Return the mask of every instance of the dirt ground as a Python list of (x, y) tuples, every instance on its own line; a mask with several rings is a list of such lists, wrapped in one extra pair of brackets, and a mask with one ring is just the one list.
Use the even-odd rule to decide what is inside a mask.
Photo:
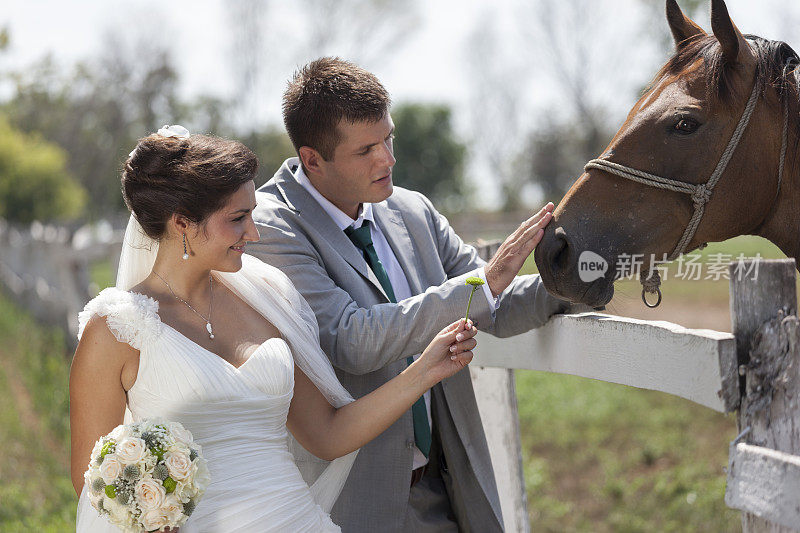
[(666, 297), (656, 309), (648, 309), (638, 297), (615, 297), (607, 307), (605, 313), (647, 320), (662, 320), (672, 322), (688, 328), (699, 329), (709, 329), (727, 332), (732, 331), (729, 306), (727, 302), (706, 302), (702, 305), (683, 299), (670, 299)]

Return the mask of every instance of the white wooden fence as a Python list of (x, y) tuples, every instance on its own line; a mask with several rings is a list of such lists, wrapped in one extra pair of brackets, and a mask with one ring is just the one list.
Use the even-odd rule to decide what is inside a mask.
[(42, 224), (37, 222), (29, 225), (12, 225), (0, 218), (0, 288), (18, 304), (34, 316), (39, 322), (58, 327), (66, 332), (65, 338), (69, 348), (74, 349), (77, 343), (77, 314), (96, 291), (90, 288), (90, 271), (92, 263), (106, 260), (114, 269), (119, 256), (124, 229), (115, 229), (110, 222), (103, 222), (78, 228)]
[[(743, 511), (743, 531), (800, 531), (800, 321), (797, 317), (794, 259), (775, 261), (762, 261), (757, 280), (738, 280), (731, 269), (731, 305), (734, 334), (709, 330), (687, 329), (669, 322), (636, 320), (597, 313), (556, 316), (542, 327), (511, 339), (499, 339), (480, 333), (474, 360), (470, 367), (499, 490), (506, 532), (530, 532), (527, 509), (513, 369), (528, 369), (574, 375), (670, 393), (723, 413), (741, 409), (739, 423), (742, 434), (730, 448), (726, 505)], [(487, 257), (493, 248), (480, 250)]]

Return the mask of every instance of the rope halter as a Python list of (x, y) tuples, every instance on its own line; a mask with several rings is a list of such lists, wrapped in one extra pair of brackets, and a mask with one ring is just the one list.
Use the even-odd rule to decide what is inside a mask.
[[(724, 172), (749, 123), (755, 108), (761, 88), (760, 84), (756, 82), (738, 124), (731, 137), (713, 173), (705, 183), (695, 184), (666, 178), (619, 164), (605, 159), (593, 159), (585, 165), (584, 170), (596, 169), (625, 178), (632, 181), (660, 189), (689, 194), (694, 206), (694, 212), (682, 236), (666, 262), (672, 261), (685, 252), (698, 227), (703, 216), (706, 204), (710, 201), (714, 188)], [(658, 271), (651, 269), (651, 275), (643, 281), (642, 299), (647, 306), (653, 308), (661, 303), (660, 278)], [(782, 180), (788, 133), (788, 106), (784, 106), (784, 118), (782, 143), (778, 179), (778, 191)], [(658, 294), (658, 301), (652, 305), (647, 302), (646, 293)], [(706, 247), (704, 242), (700, 248)]]

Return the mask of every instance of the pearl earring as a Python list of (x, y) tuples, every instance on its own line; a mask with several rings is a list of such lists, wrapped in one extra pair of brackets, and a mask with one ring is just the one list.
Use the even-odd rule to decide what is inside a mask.
[(184, 233), (183, 235), (183, 243), (184, 253), (182, 257), (183, 260), (188, 260), (189, 256), (187, 250), (186, 237)]

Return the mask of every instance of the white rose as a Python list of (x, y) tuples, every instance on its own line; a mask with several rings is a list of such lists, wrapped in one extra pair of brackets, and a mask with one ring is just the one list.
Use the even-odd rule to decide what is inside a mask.
[(168, 518), (163, 509), (159, 508), (156, 508), (143, 512), (139, 519), (142, 526), (146, 531), (152, 531), (161, 529), (169, 525)]
[(104, 497), (103, 493), (99, 493), (99, 494), (93, 492), (89, 492), (89, 500), (92, 505), (95, 509), (99, 509), (100, 502)]
[(183, 503), (173, 494), (168, 494), (161, 508), (165, 515), (169, 524), (172, 525), (176, 525), (183, 516)]
[(211, 481), (211, 477), (207, 465), (207, 461), (202, 458), (196, 458), (195, 463), (196, 471), (193, 479), (193, 483), (197, 489), (199, 494), (204, 493)]
[(175, 452), (173, 453), (168, 453), (165, 457), (165, 464), (169, 471), (170, 477), (177, 481), (182, 481), (187, 479), (193, 472), (193, 466), (188, 455), (180, 452)]
[(117, 444), (115, 452), (120, 461), (126, 464), (135, 464), (142, 460), (147, 449), (144, 440), (135, 437), (131, 437), (121, 441)]
[(101, 440), (98, 440), (93, 447), (91, 454), (91, 459), (90, 463), (92, 462), (101, 454), (102, 448), (104, 444)]
[(193, 437), (190, 431), (186, 430), (180, 423), (174, 422), (170, 422), (167, 426), (169, 433), (173, 436), (176, 441), (184, 443), (188, 445), (193, 442)]
[(109, 511), (109, 514), (113, 522), (122, 523), (122, 524), (130, 522), (130, 515), (128, 507), (119, 503), (115, 499), (107, 498), (104, 499), (104, 508)]
[(112, 484), (122, 472), (123, 467), (116, 454), (112, 453), (105, 456), (102, 464), (100, 465), (99, 470), (100, 475), (106, 484)]
[(166, 492), (163, 486), (158, 481), (148, 478), (139, 481), (136, 485), (135, 490), (135, 496), (142, 510), (149, 510), (159, 508), (162, 504), (166, 496)]
[(119, 425), (110, 432), (108, 436), (117, 442), (119, 442), (131, 436), (131, 431), (129, 427), (125, 425)]

